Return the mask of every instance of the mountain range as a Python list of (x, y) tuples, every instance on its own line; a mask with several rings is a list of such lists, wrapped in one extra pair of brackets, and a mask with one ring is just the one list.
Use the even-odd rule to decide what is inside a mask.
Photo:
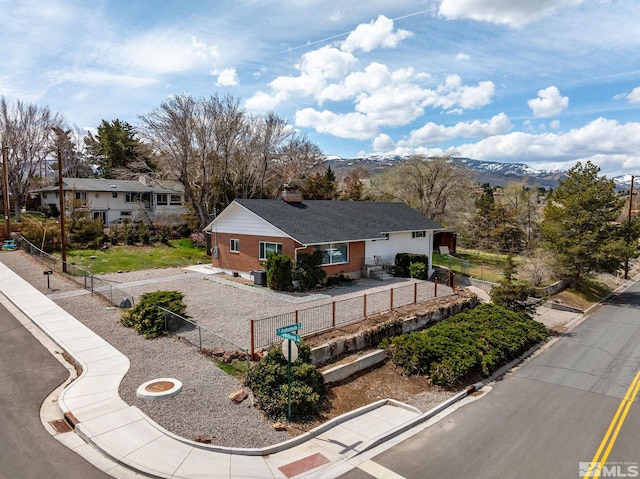
[[(505, 163), (460, 157), (451, 157), (452, 162), (457, 166), (469, 170), (474, 179), (480, 184), (488, 183), (492, 186), (503, 186), (512, 182), (524, 182), (529, 185), (543, 187), (547, 189), (556, 188), (561, 180), (567, 177), (567, 171), (560, 170), (550, 171), (535, 169), (524, 163)], [(375, 176), (400, 162), (407, 160), (409, 156), (393, 155), (370, 155), (359, 157), (350, 158), (334, 157), (327, 157), (324, 164), (331, 166), (337, 176), (350, 170), (360, 165), (368, 170), (371, 176)], [(628, 189), (632, 178), (628, 175), (622, 175), (613, 178), (617, 189)]]

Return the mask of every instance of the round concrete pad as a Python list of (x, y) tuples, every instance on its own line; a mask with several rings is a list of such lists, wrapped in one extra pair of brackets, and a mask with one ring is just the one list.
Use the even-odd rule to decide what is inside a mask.
[(180, 380), (169, 378), (160, 378), (148, 381), (139, 386), (136, 392), (137, 397), (145, 399), (155, 400), (156, 399), (164, 399), (176, 396), (182, 390), (182, 384)]

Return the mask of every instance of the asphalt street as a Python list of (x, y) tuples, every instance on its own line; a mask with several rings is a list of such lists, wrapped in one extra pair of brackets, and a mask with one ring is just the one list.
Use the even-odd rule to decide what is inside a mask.
[(60, 443), (45, 430), (40, 420), (40, 407), (43, 401), (53, 390), (68, 378), (69, 373), (33, 335), (24, 328), (22, 324), (0, 303), (0, 411), (2, 418), (0, 429), (0, 478), (5, 479), (58, 478), (79, 479), (112, 477), (94, 467), (77, 454)]
[[(636, 283), (626, 292), (616, 296), (567, 334), (545, 348), (502, 380), (495, 383), (490, 394), (455, 411), (436, 424), (375, 457), (370, 462), (343, 475), (342, 479), (362, 479), (374, 477), (403, 478), (538, 478), (579, 478), (581, 465), (596, 459), (606, 461), (609, 468), (607, 477), (639, 477), (640, 451), (637, 446), (640, 441), (640, 405), (637, 396), (637, 374), (640, 368), (640, 285)], [(623, 415), (623, 400), (627, 394), (631, 397)], [(610, 440), (601, 448), (606, 437)]]

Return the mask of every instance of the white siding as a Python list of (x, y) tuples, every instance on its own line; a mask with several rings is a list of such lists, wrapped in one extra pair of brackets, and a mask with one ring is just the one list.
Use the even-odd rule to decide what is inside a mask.
[(232, 203), (221, 213), (211, 226), (211, 232), (228, 233), (260, 236), (283, 237), (289, 237), (285, 233), (268, 222), (236, 203)]
[(424, 254), (429, 256), (429, 266), (431, 269), (431, 253), (433, 242), (433, 231), (427, 231), (426, 237), (418, 238), (413, 238), (411, 232), (397, 233), (391, 233), (388, 240), (366, 241), (365, 246), (365, 262), (368, 264), (375, 264), (374, 257), (379, 257), (386, 263), (393, 264), (397, 253), (409, 253)]

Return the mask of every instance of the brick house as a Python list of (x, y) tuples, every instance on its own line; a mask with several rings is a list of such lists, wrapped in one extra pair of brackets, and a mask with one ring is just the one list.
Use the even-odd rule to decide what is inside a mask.
[(212, 267), (223, 271), (240, 273), (244, 276), (262, 268), (262, 263), (271, 251), (290, 256), (294, 261), (300, 253), (312, 254), (315, 250), (322, 250), (324, 261), (322, 266), (328, 276), (343, 274), (355, 278), (366, 274), (368, 266), (394, 263), (396, 253), (402, 252), (426, 254), (429, 258), (429, 271), (432, 272), (431, 257), (434, 233), (443, 227), (402, 203), (390, 202), (302, 200), (300, 196), (283, 196), (283, 200), (236, 199), (211, 222), (204, 230), (210, 237)]

